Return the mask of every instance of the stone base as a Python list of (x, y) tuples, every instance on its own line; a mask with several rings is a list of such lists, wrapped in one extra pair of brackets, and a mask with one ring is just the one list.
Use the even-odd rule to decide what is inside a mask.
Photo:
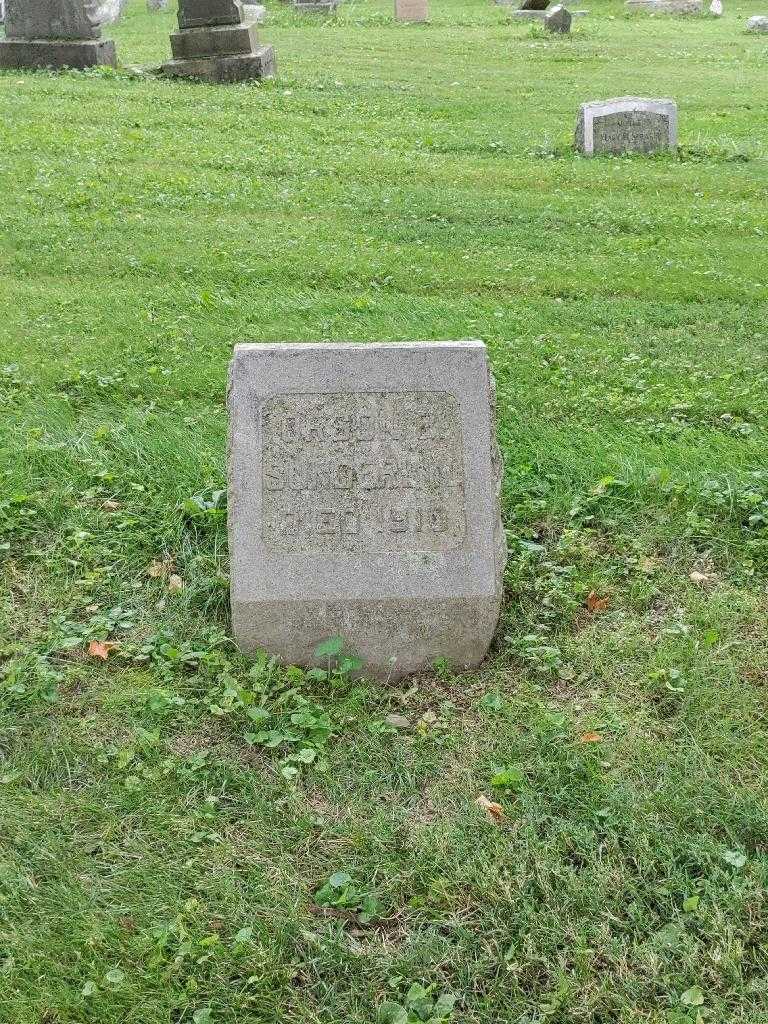
[(479, 666), (488, 653), (499, 618), (502, 593), (495, 595), (469, 594), (454, 599), (402, 598), (386, 600), (309, 600), (262, 602), (248, 602), (233, 595), (232, 606), (233, 631), (239, 648), (249, 655), (265, 650), (281, 659), (285, 664), (312, 667), (327, 667), (327, 658), (316, 658), (314, 651), (320, 642), (330, 637), (341, 636), (347, 648), (364, 662), (364, 676), (391, 683), (415, 673), (432, 671), (436, 661), (445, 659), (457, 670), (469, 670)]
[(107, 66), (116, 67), (116, 56), (115, 45), (112, 40), (37, 40), (5, 39), (0, 41), (0, 69), (61, 69), (66, 68), (83, 69), (95, 66)]
[(169, 76), (196, 79), (210, 83), (233, 83), (252, 80), (258, 80), (275, 77), (276, 71), (276, 60), (274, 49), (271, 45), (259, 47), (249, 54), (170, 61), (162, 66), (162, 73)]
[(170, 35), (171, 52), (173, 60), (184, 60), (235, 55), (249, 55), (257, 49), (258, 39), (255, 28), (250, 24), (201, 27), (181, 30)]
[(702, 0), (626, 0), (625, 5), (628, 10), (632, 11), (636, 10), (651, 13), (676, 14), (680, 15), (701, 13), (703, 8)]

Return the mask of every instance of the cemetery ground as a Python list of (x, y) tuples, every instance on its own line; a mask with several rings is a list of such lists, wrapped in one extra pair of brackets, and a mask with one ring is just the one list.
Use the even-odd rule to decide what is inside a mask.
[[(441, 1020), (461, 1022), (766, 1022), (768, 1001), (767, 740), (768, 388), (765, 251), (767, 43), (742, 31), (756, 4), (729, 6), (723, 19), (626, 17), (620, 4), (591, 0), (570, 38), (546, 38), (539, 26), (509, 24), (503, 7), (444, 0), (426, 26), (395, 26), (387, 3), (347, 2), (335, 20), (305, 19), (274, 5), (261, 37), (276, 45), (280, 80), (261, 86), (207, 87), (115, 72), (0, 75), (0, 166), (4, 178), (0, 246), (2, 661), (0, 689), (0, 1021), (4, 1024), (237, 1024)], [(487, 341), (498, 386), (499, 435), (506, 463), (503, 503), (510, 548), (504, 612), (491, 658), (476, 674), (449, 667), (390, 687), (355, 680), (331, 643), (328, 672), (306, 673), (237, 655), (229, 638), (225, 509), (225, 371), (234, 341), (430, 339), (472, 336)], [(570, 140), (579, 102), (624, 94), (674, 97), (680, 106), (680, 153), (650, 158), (576, 158)], [(123, 64), (158, 63), (166, 56), (174, 12), (150, 16), (135, 2), (111, 34)]]

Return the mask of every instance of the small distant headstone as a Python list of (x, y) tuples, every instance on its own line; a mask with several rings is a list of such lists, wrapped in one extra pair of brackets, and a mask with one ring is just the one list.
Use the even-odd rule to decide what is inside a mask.
[(764, 15), (756, 15), (749, 18), (746, 25), (747, 31), (761, 33), (768, 32), (768, 16)]
[(147, 0), (147, 10), (153, 12), (166, 10), (168, 7), (169, 0)]
[(478, 340), (442, 343), (237, 345), (230, 369), (229, 518), (232, 617), (235, 639), (245, 652), (263, 649), (293, 664), (312, 665), (317, 644), (336, 635), (363, 660), (366, 674), (389, 679), (426, 669), (441, 657), (458, 667), (476, 666), (485, 656), (498, 622), (506, 548), (499, 510), (500, 465), (493, 416), (493, 388), (485, 346)]
[(531, 10), (542, 11), (546, 9), (549, 5), (550, 0), (522, 0), (519, 6), (519, 10)]
[(544, 26), (547, 31), (564, 34), (570, 33), (572, 20), (571, 14), (563, 5), (558, 5), (545, 11)]
[(126, 5), (127, 0), (96, 0), (95, 7), (95, 16), (100, 25), (108, 25), (118, 22)]
[(259, 44), (257, 31), (253, 22), (243, 20), (243, 6), (236, 0), (179, 0), (178, 20), (179, 31), (172, 34), (170, 38), (173, 59), (162, 66), (162, 71), (169, 76), (194, 78), (213, 83), (229, 83), (273, 77), (276, 71), (276, 62), (273, 46)]
[(246, 23), (261, 23), (265, 21), (267, 12), (266, 6), (257, 4), (243, 4), (243, 18)]
[(335, 13), (340, 4), (341, 0), (295, 0), (292, 4), (294, 11), (301, 13), (311, 13), (328, 14)]
[(395, 19), (399, 21), (414, 22), (425, 22), (428, 18), (428, 0), (395, 0)]
[(625, 6), (630, 10), (641, 10), (650, 13), (676, 14), (680, 15), (701, 13), (703, 5), (701, 0), (626, 0)]
[(116, 66), (115, 42), (100, 38), (104, 5), (88, 0), (7, 0), (5, 14), (5, 39), (0, 40), (0, 68), (58, 69), (67, 67), (80, 69), (98, 65)]
[(723, 15), (723, 5), (722, 0), (712, 0), (709, 8), (709, 12), (713, 15), (718, 17)]
[(675, 147), (677, 143), (677, 107), (672, 99), (653, 99), (637, 97), (620, 97), (603, 101), (593, 101), (581, 105), (576, 126), (575, 140), (576, 148), (586, 155), (601, 153), (650, 153)]

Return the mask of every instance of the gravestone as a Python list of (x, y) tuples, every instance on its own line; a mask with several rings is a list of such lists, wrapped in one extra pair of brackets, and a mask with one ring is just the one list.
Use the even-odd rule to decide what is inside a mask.
[(546, 9), (549, 5), (550, 0), (522, 0), (519, 6), (519, 10), (542, 11)]
[(476, 666), (486, 654), (498, 621), (506, 547), (499, 511), (500, 465), (493, 420), (493, 385), (484, 344), (478, 341), (386, 344), (245, 344), (236, 346), (229, 383), (229, 524), (232, 616), (235, 639), (245, 652), (263, 649), (291, 663), (310, 666), (317, 643), (336, 635), (363, 660), (365, 674), (390, 679), (430, 667), (440, 657), (462, 667)]
[(570, 33), (571, 29), (572, 17), (568, 10), (563, 5), (559, 5), (550, 8), (545, 12), (544, 23), (545, 30), (555, 33), (566, 34)]
[(154, 12), (166, 10), (168, 7), (169, 0), (147, 0), (147, 7), (148, 11)]
[(428, 18), (428, 0), (395, 0), (395, 19), (399, 21), (412, 22), (425, 22)]
[(756, 15), (749, 18), (746, 26), (748, 31), (753, 32), (768, 32), (768, 16), (764, 15)]
[(243, 4), (243, 18), (245, 22), (261, 23), (265, 21), (267, 12), (266, 6), (257, 4)]
[(97, 0), (95, 7), (95, 16), (100, 25), (106, 25), (118, 22), (126, 5), (127, 0)]
[(172, 60), (162, 66), (162, 71), (169, 76), (194, 78), (214, 83), (228, 83), (273, 77), (276, 71), (276, 61), (273, 47), (268, 45), (260, 46), (255, 23), (243, 20), (243, 7), (237, 0), (179, 0), (178, 20), (179, 30), (170, 36)]
[(311, 13), (330, 14), (335, 12), (340, 4), (341, 0), (294, 0), (292, 5), (294, 10), (299, 13)]
[(640, 10), (649, 13), (677, 14), (681, 15), (701, 13), (703, 7), (702, 0), (626, 0), (625, 6), (630, 10)]
[(576, 125), (575, 144), (577, 149), (588, 156), (598, 153), (650, 153), (675, 147), (677, 143), (677, 107), (672, 99), (652, 99), (637, 97), (620, 97), (603, 101), (594, 101), (581, 105)]
[(0, 41), (0, 68), (84, 68), (99, 65), (116, 66), (114, 41), (100, 39), (103, 5), (89, 0), (7, 0), (5, 15), (5, 39)]

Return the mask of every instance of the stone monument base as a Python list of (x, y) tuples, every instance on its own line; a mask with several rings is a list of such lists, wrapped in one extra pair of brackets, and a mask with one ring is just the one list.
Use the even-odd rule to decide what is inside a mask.
[(189, 59), (173, 60), (162, 65), (161, 72), (167, 76), (197, 79), (210, 83), (220, 84), (272, 78), (276, 73), (276, 61), (274, 49), (271, 45), (257, 47), (252, 53), (231, 55), (207, 58), (203, 57)]
[(5, 39), (0, 41), (0, 69), (61, 69), (66, 68), (83, 69), (95, 66), (107, 66), (116, 67), (116, 54), (114, 40), (41, 40)]
[[(517, 9), (511, 12), (511, 16), (517, 18), (525, 20), (539, 20), (543, 21), (548, 14), (551, 13), (551, 9), (539, 10), (523, 10)], [(569, 12), (572, 17), (585, 16), (589, 13), (587, 10), (574, 10)]]

